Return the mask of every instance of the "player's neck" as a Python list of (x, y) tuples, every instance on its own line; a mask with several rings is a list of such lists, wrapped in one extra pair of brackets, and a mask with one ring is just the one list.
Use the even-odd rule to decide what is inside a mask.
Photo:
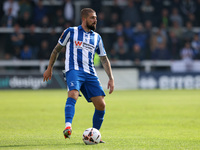
[(87, 29), (86, 25), (82, 24), (81, 25), (82, 27), (85, 32), (90, 32), (92, 30), (88, 28)]

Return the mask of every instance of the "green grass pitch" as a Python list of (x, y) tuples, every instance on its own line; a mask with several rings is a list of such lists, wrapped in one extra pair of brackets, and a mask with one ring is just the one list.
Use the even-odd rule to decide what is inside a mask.
[(85, 150), (90, 149), (113, 150), (149, 150), (153, 149), (164, 150), (200, 150), (200, 90), (142, 90), (114, 91), (112, 95), (107, 94), (106, 98), (106, 113), (103, 125), (100, 131), (102, 135), (102, 139), (106, 141), (106, 144), (90, 145), (85, 145), (82, 140), (82, 134), (84, 130), (92, 126), (92, 120), (94, 108), (92, 104), (88, 104), (83, 97), (78, 99), (73, 125), (73, 130), (71, 139), (64, 139), (62, 132), (64, 128), (64, 108), (67, 96), (66, 90), (13, 90), (9, 91), (3, 90), (0, 93), (0, 149), (5, 150), (12, 150), (30, 149), (41, 150), (45, 149), (49, 150), (66, 149), (70, 149)]

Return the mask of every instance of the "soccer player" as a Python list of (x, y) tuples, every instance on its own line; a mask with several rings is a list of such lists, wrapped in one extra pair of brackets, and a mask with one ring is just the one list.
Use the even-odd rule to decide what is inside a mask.
[[(97, 20), (96, 12), (90, 8), (85, 8), (81, 10), (81, 14), (82, 24), (77, 27), (70, 27), (65, 30), (64, 31), (59, 39), (57, 44), (53, 50), (50, 57), (49, 64), (46, 70), (43, 75), (44, 78), (43, 81), (51, 80), (53, 70), (53, 66), (62, 48), (66, 46), (65, 67), (66, 76), (66, 80), (68, 88), (68, 96), (65, 107), (65, 129), (63, 132), (65, 138), (70, 138), (72, 131), (72, 122), (75, 112), (75, 105), (79, 96), (80, 90), (88, 102), (93, 102), (95, 109), (93, 117), (93, 128), (100, 129), (104, 118), (105, 110), (105, 103), (104, 98), (105, 94), (100, 83), (96, 73), (93, 61), (94, 59), (95, 51), (99, 56), (104, 69), (107, 74), (109, 79), (107, 87), (110, 95), (114, 89), (114, 80), (112, 72), (110, 63), (106, 55), (106, 54), (101, 36), (98, 33), (94, 32), (96, 28)], [(105, 142), (101, 140), (101, 144)]]

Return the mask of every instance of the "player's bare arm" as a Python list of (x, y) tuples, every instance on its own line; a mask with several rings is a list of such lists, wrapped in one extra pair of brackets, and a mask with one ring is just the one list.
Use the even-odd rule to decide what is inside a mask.
[(107, 56), (101, 56), (100, 59), (105, 71), (107, 74), (109, 78), (108, 84), (107, 88), (110, 89), (109, 94), (111, 94), (113, 92), (114, 88), (114, 79), (111, 68), (110, 61), (108, 60)]
[(44, 76), (43, 81), (46, 81), (51, 80), (53, 68), (53, 66), (59, 55), (59, 54), (61, 51), (63, 47), (63, 46), (58, 43), (53, 50), (51, 54), (48, 67), (44, 73), (43, 76), (43, 78)]

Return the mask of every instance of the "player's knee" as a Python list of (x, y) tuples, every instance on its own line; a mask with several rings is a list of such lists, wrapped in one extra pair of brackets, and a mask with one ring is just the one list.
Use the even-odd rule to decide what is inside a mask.
[(103, 101), (101, 101), (103, 102), (98, 105), (98, 110), (105, 110), (106, 103)]
[(70, 97), (76, 100), (78, 99), (79, 93), (77, 90), (72, 90), (68, 92), (68, 97)]

